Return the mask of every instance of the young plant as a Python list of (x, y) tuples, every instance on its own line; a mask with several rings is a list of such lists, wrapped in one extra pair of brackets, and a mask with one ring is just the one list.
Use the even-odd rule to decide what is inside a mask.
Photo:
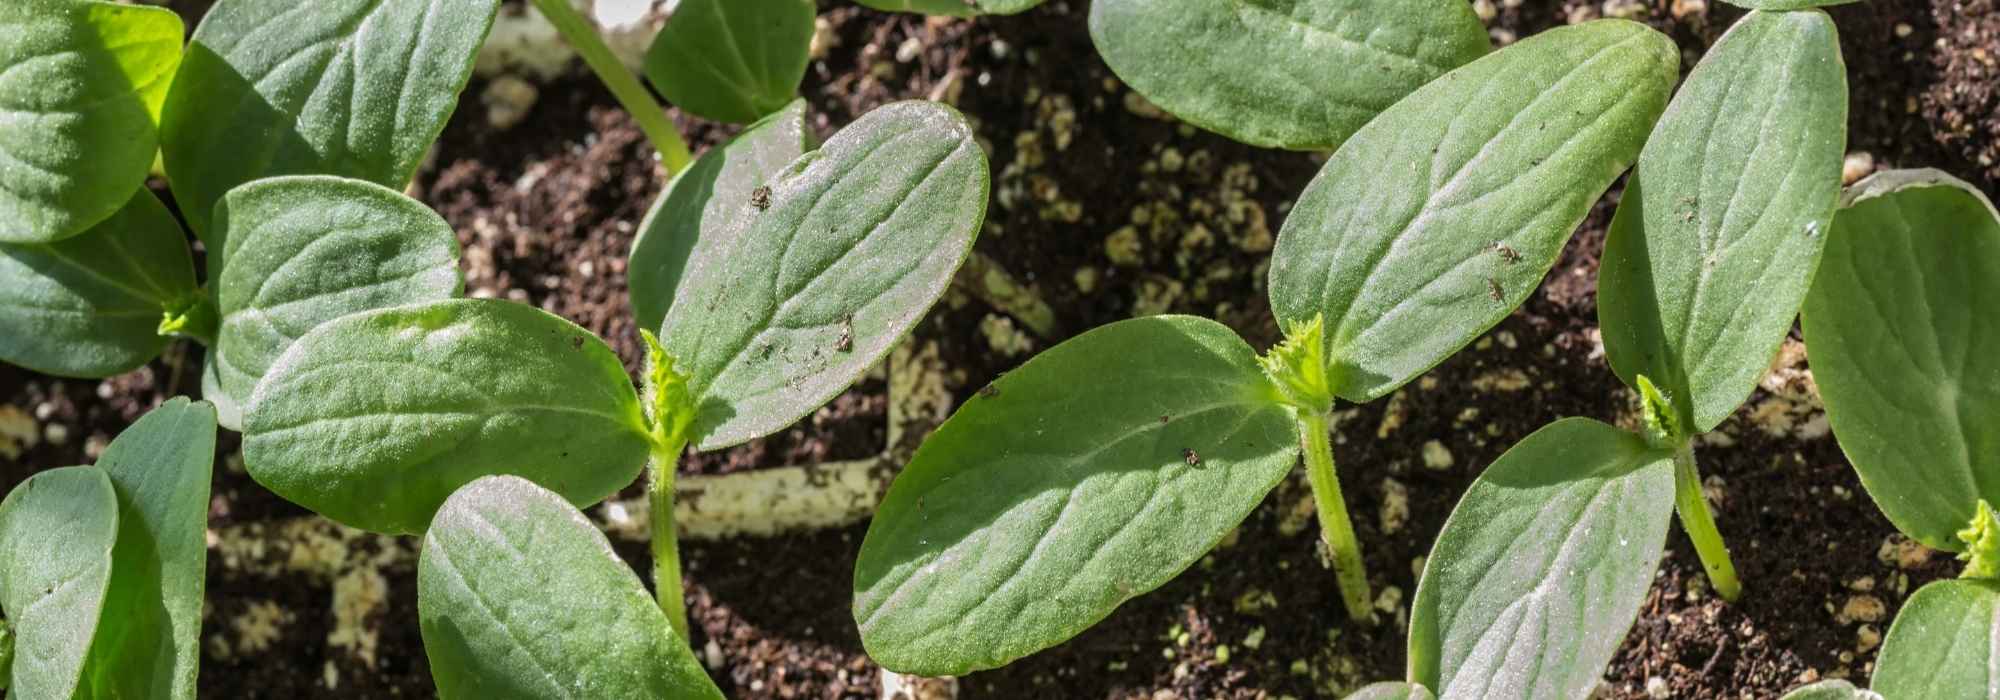
[(146, 415), (111, 442), (95, 465), (41, 471), (20, 484), (0, 504), (0, 685), (19, 698), (119, 697), (191, 699), (195, 696), (206, 567), (205, 529), (216, 436), (215, 410), (209, 404), (176, 397)]
[(1327, 420), (1336, 397), (1357, 402), (1379, 398), (1434, 366), (1499, 321), (1531, 293), (1593, 201), (1637, 158), (1644, 135), (1664, 108), (1677, 70), (1677, 53), (1668, 39), (1636, 23), (1611, 19), (1553, 30), (1463, 66), (1416, 91), (1354, 134), (1307, 188), (1283, 228), (1271, 268), (1271, 300), (1288, 338), (1262, 358), (1230, 329), (1204, 318), (1168, 316), (1123, 321), (1086, 333), (1046, 351), (983, 389), (927, 440), (893, 484), (867, 534), (856, 566), (854, 615), (871, 658), (896, 671), (938, 676), (994, 668), (1065, 640), (1184, 570), (1248, 515), (1304, 455), (1348, 612), (1357, 621), (1371, 618), (1372, 597), (1333, 469)]
[(1411, 613), (1408, 681), (1446, 698), (1587, 698), (1634, 619), (1654, 576), (1676, 506), (1718, 592), (1732, 601), (1740, 591), (1707, 509), (1694, 468), (1691, 438), (1722, 421), (1751, 392), (1790, 326), (1825, 241), (1844, 149), (1845, 79), (1833, 24), (1817, 9), (1792, 12), (1753, 11), (1728, 32), (1691, 74), (1652, 132), (1611, 227), (1601, 274), (1600, 309), (1611, 366), (1643, 397), (1645, 432), (1641, 435), (1581, 417), (1558, 421), (1528, 436), (1482, 473), (1451, 514), (1428, 559)]

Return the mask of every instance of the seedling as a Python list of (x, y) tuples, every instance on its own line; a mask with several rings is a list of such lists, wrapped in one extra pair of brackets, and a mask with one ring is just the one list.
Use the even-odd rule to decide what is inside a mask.
[[(995, 381), (928, 438), (892, 486), (868, 532), (856, 566), (854, 615), (871, 658), (896, 671), (938, 676), (993, 668), (1065, 640), (1184, 570), (1247, 516), (1296, 464), (1302, 451), (1348, 613), (1368, 620), (1373, 600), (1333, 467), (1327, 420), (1336, 397), (1359, 403), (1381, 397), (1429, 369), (1500, 321), (1533, 290), (1593, 201), (1637, 158), (1645, 134), (1664, 108), (1677, 70), (1677, 53), (1668, 39), (1636, 23), (1611, 20), (1552, 30), (1457, 69), (1420, 88), (1353, 135), (1303, 193), (1281, 232), (1270, 273), (1271, 300), (1287, 339), (1262, 357), (1226, 326), (1193, 316), (1163, 316), (1118, 322), (1061, 343)], [(1521, 255), (1511, 263), (1492, 252), (1496, 240)], [(1504, 281), (1505, 299), (1489, 299), (1488, 278)]]

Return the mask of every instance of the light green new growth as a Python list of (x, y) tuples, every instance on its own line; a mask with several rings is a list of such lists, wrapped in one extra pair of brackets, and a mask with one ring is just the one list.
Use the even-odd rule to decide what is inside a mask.
[(1966, 544), (1966, 550), (1957, 556), (1959, 560), (1969, 562), (1959, 578), (1967, 579), (2000, 580), (2000, 513), (1996, 513), (1984, 498), (1978, 502), (1976, 513), (1968, 527), (1958, 532), (1957, 537)]
[(679, 457), (688, 442), (687, 429), (695, 414), (689, 377), (680, 370), (652, 332), (641, 330), (647, 349), (647, 372), (642, 403), (646, 411), (652, 446), (649, 468), (648, 498), (656, 599), (680, 639), (687, 639), (688, 633), (674, 510), (674, 480)]
[(677, 443), (685, 443), (687, 439), (686, 431), (694, 416), (693, 392), (689, 384), (690, 378), (667, 352), (652, 331), (640, 330), (647, 352), (647, 372), (642, 403), (647, 412), (648, 426), (656, 446), (672, 446)]
[(1331, 409), (1333, 395), (1328, 377), (1323, 338), (1324, 314), (1317, 314), (1309, 321), (1287, 323), (1284, 340), (1259, 358), (1259, 364), (1279, 391), (1285, 402), (1302, 410), (1323, 413)]
[(1638, 375), (1637, 380), (1642, 398), (1646, 436), (1649, 443), (1655, 447), (1667, 447), (1684, 437), (1678, 414), (1674, 409), (1670, 400), (1644, 375)]
[(180, 337), (191, 338), (209, 347), (214, 346), (219, 326), (217, 309), (211, 297), (204, 292), (199, 291), (173, 302), (164, 310), (157, 332), (164, 337)]

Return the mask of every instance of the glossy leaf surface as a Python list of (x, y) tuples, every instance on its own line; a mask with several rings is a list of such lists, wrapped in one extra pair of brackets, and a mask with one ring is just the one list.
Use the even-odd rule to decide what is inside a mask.
[(666, 100), (683, 110), (710, 120), (748, 124), (780, 110), (794, 99), (807, 66), (809, 46), (814, 34), (815, 5), (811, 0), (679, 0), (664, 28), (657, 34), (645, 57), (644, 74)]
[(70, 698), (79, 687), (87, 657), (103, 611), (105, 594), (112, 574), (113, 548), (119, 531), (118, 504), (110, 480), (96, 467), (67, 467), (40, 472), (19, 484), (0, 504), (0, 607), (15, 633), (9, 698)]
[(1926, 700), (2000, 700), (2000, 583), (1962, 579), (1933, 583), (1918, 590), (1902, 607), (1883, 642), (1872, 681), (1873, 690), (1885, 698), (1922, 698)]

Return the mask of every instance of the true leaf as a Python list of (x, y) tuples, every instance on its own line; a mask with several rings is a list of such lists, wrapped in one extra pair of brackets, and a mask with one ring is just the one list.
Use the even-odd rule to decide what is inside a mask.
[(1871, 496), (1898, 529), (1930, 547), (1957, 551), (1962, 548), (1954, 533), (1973, 517), (1979, 499), (2000, 503), (2000, 421), (2000, 383), (2000, 287), (2000, 213), (1972, 186), (1935, 171), (1895, 171), (1870, 177), (1850, 190), (1834, 222), (1825, 255), (1802, 313), (1814, 373), (1832, 430)]
[(732, 214), (731, 230), (718, 237), (714, 250), (695, 260), (659, 334), (667, 350), (692, 378), (697, 411), (692, 434), (703, 451), (725, 447), (781, 430), (838, 395), (885, 355), (944, 293), (983, 222), (989, 183), (987, 160), (962, 117), (948, 107), (926, 102), (902, 102), (875, 109), (836, 135), (822, 149), (802, 156), (769, 184), (768, 201), (744, 202)]
[(1847, 95), (1845, 71), (1834, 23), (1823, 12), (1751, 12), (1728, 31), (1694, 70), (1653, 131), (1606, 240), (1599, 290), (1599, 309), (1607, 359), (1629, 386), (1642, 374), (1662, 384), (1688, 430), (1709, 431), (1736, 410), (1766, 373), (1774, 353), (1789, 331), (1819, 261), (1839, 189), (1846, 134)]
[(0, 111), (5, 127), (0, 130), (0, 243), (48, 243), (76, 235), (117, 212), (140, 189), (154, 160), (161, 107), (179, 59), (184, 28), (178, 16), (166, 9), (79, 0), (8, 0), (0, 8)]
[(518, 477), (482, 477), (448, 498), (425, 534), (418, 572), (418, 606), (425, 650), (441, 698), (723, 698), (637, 577), (593, 524), (560, 496)]
[(159, 354), (167, 341), (157, 333), (164, 312), (196, 295), (194, 267), (183, 231), (171, 213), (150, 191), (139, 187), (119, 211), (81, 235), (51, 244), (0, 244), (0, 330), (0, 360), (46, 374), (75, 377), (106, 377), (133, 370)]
[(118, 502), (106, 473), (94, 467), (67, 467), (40, 472), (18, 485), (0, 504), (0, 606), (15, 634), (9, 697), (30, 698), (70, 698), (77, 689), (103, 608), (107, 587), (112, 574), (113, 549), (119, 530)]
[(1346, 696), (1345, 700), (1435, 700), (1435, 696), (1427, 689), (1420, 685), (1397, 682), (1383, 682), (1368, 685), (1353, 693)]
[(1962, 579), (1934, 583), (1921, 588), (1905, 603), (1888, 632), (1876, 662), (1872, 687), (1883, 698), (1921, 698), (1927, 700), (2000, 700), (2000, 624), (2000, 583)]
[(581, 506), (596, 502), (634, 481), (650, 449), (635, 389), (615, 354), (604, 342), (574, 324), (530, 306), (495, 300), (456, 300), (352, 314), (321, 325), (301, 338), (273, 364), (245, 407), (244, 462), (252, 477), (279, 495), (347, 525), (387, 533), (419, 533), (451, 492), (481, 476), (510, 474), (527, 477)]
[(108, 476), (117, 497), (118, 531), (110, 580), (84, 683), (91, 697), (187, 700), (195, 696), (206, 571), (206, 526), (216, 439), (216, 415), (212, 406), (175, 397), (139, 419), (109, 444), (96, 466)]
[(265, 0), (219, 0), (197, 27), (168, 101), (160, 139), (165, 168), (183, 212), (211, 250), (226, 249), (208, 224), (214, 203), (231, 189), (257, 178), (293, 174), (328, 174), (362, 179), (395, 189), (403, 188), (442, 129), (470, 75), (474, 58), (496, 14), (500, 0), (318, 0), (311, 2), (272, 2)]
[(854, 614), (869, 656), (891, 670), (927, 675), (952, 675), (992, 668), (1061, 642), (1101, 620), (1120, 604), (1161, 585), (1191, 565), (1243, 519), (1296, 463), (1299, 443), (1293, 419), (1259, 369), (1253, 349), (1219, 323), (1194, 317), (1162, 316), (1113, 323), (1058, 345), (1010, 372), (960, 409), (925, 441), (890, 489), (872, 522), (856, 563)]
[(1041, 4), (1046, 0), (856, 0), (857, 4), (879, 10), (956, 17), (971, 17), (981, 15), (1006, 15), (1020, 13)]
[(1828, 680), (1794, 689), (1783, 696), (1780, 700), (1882, 700), (1882, 696), (1869, 690), (1861, 689), (1844, 680)]
[(327, 176), (295, 176), (255, 181), (231, 191), (218, 205), (214, 227), (227, 240), (226, 265), (217, 288), (221, 325), (214, 350), (219, 387), (237, 405), (247, 400), (270, 365), (299, 338), (321, 324), (349, 314), (399, 305), (451, 299), (462, 291), (456, 236), (450, 226), (430, 208), (397, 192), (367, 182)]
[(1635, 159), (1677, 76), (1678, 53), (1671, 40), (1642, 25), (1622, 20), (1601, 20), (1549, 30), (1460, 68), (1422, 87), (1356, 133), (1323, 167), (1287, 218), (1271, 260), (1270, 297), (1276, 316), (1287, 325), (1304, 323), (1324, 313), (1332, 387), (1337, 395), (1358, 403), (1385, 395), (1438, 363), (1504, 318), (1534, 290), (1594, 201)]
[(779, 174), (810, 147), (811, 137), (804, 126), (805, 101), (799, 100), (752, 126), (724, 145), (710, 150), (671, 180), (640, 225), (627, 268), (631, 303), (639, 328), (659, 329), (677, 295), (691, 260), (709, 257), (743, 205), (751, 202), (769, 179)]
[(1854, 3), (1861, 0), (1722, 0), (1726, 3), (1747, 9), (1776, 11), (1797, 10)]
[(808, 64), (808, 51), (814, 32), (815, 8), (813, 0), (681, 0), (645, 55), (644, 74), (668, 101), (683, 110), (708, 119), (734, 123), (751, 123), (786, 106), (793, 100)]
[(1531, 434), (1487, 468), (1454, 509), (1429, 556), (1412, 608), (1409, 650), (1411, 680), (1439, 690), (1439, 698), (1586, 698), (1598, 683), (1644, 600), (1662, 553), (1674, 502), (1672, 453), (1651, 448), (1640, 436), (1588, 419), (1562, 419)]
[(1183, 120), (1248, 144), (1292, 149), (1333, 150), (1378, 114), (1425, 83), (1490, 51), (1485, 26), (1463, 0), (1231, 0), (1101, 0), (1092, 3), (1089, 22), (1092, 39), (1107, 65), (1139, 94)]

